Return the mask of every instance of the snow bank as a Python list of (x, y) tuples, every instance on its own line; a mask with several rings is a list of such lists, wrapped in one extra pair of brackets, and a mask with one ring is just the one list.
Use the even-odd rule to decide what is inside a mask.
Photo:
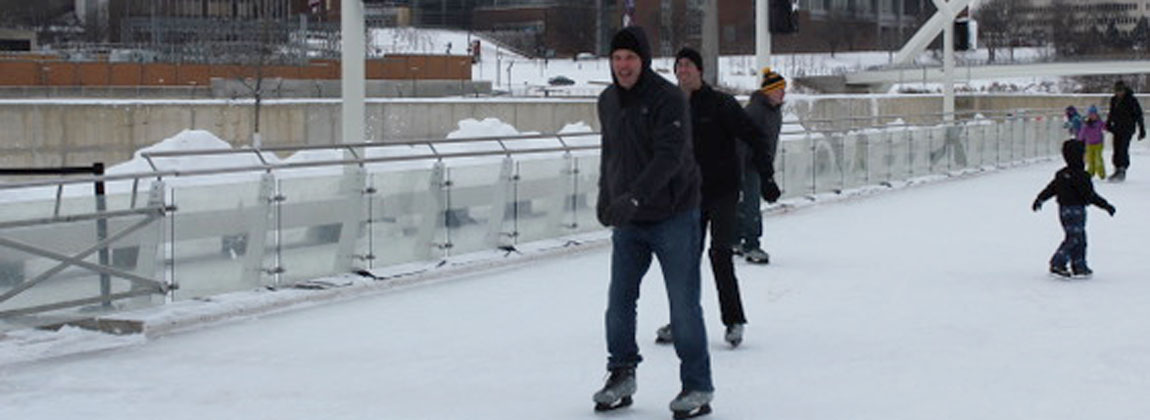
[(588, 133), (595, 131), (586, 123), (582, 121), (578, 121), (580, 122), (565, 124), (558, 132), (558, 134)]
[[(150, 153), (201, 150), (232, 150), (232, 146), (209, 131), (203, 130), (184, 130), (172, 137), (163, 140), (155, 144), (137, 150), (129, 161), (113, 166), (105, 172), (110, 175), (149, 172), (153, 170), (142, 154)], [(186, 171), (221, 168), (228, 168), (263, 165), (260, 158), (252, 154), (202, 155), (179, 157), (154, 157), (153, 161), (156, 165), (156, 169), (163, 171), (173, 170)], [(269, 153), (263, 153), (264, 158), (271, 164), (278, 163), (279, 159)]]
[(517, 136), (527, 134), (538, 134), (538, 132), (520, 132), (514, 127), (496, 118), (486, 118), (481, 121), (469, 118), (461, 120), (457, 123), (458, 129), (451, 132), (446, 135), (447, 139), (471, 138), (480, 137)]

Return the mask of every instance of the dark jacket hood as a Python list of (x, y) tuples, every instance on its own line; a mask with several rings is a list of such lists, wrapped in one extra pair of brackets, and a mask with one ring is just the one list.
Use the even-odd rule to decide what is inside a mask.
[[(616, 49), (628, 49), (634, 51), (642, 59), (642, 74), (637, 84), (643, 84), (645, 78), (654, 75), (656, 76), (651, 68), (652, 60), (652, 55), (649, 42), (643, 29), (638, 26), (628, 26), (616, 33), (611, 42), (611, 50), (612, 54)], [(615, 75), (613, 69), (611, 72), (613, 83), (621, 88)]]
[(1074, 140), (1066, 140), (1062, 146), (1062, 154), (1068, 167), (1081, 169), (1085, 167), (1084, 162), (1085, 147), (1082, 141)]

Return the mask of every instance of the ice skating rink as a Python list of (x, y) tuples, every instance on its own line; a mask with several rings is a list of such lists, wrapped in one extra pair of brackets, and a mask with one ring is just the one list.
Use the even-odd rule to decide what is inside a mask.
[[(864, 198), (828, 203), (766, 218), (765, 239), (771, 266), (736, 265), (749, 321), (744, 345), (732, 351), (723, 341), (710, 268), (703, 266), (704, 297), (716, 392), (711, 419), (923, 420), (1144, 419), (1150, 410), (1150, 158), (1137, 152), (1125, 184), (1095, 183), (1097, 189), (1119, 209), (1114, 219), (1097, 209), (1088, 211), (1088, 259), (1095, 272), (1093, 280), (1056, 281), (1046, 273), (1047, 261), (1062, 236), (1053, 199), (1037, 214), (1029, 203), (1062, 163), (1054, 161), (892, 191)], [(541, 260), (529, 266), (480, 272), (357, 299), (224, 323), (108, 351), (0, 367), (0, 419), (170, 420), (239, 419), (300, 420), (337, 419), (469, 420), (670, 419), (667, 403), (679, 391), (674, 349), (653, 344), (654, 331), (667, 320), (666, 300), (657, 267), (646, 277), (639, 309), (639, 340), (645, 361), (638, 369), (639, 388), (633, 407), (605, 415), (593, 413), (591, 395), (603, 383), (606, 352), (602, 328), (610, 251), (606, 247), (585, 254)]]

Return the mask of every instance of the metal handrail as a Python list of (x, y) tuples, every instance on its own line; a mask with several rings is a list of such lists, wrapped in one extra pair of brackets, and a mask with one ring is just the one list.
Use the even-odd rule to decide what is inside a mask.
[(598, 132), (586, 132), (584, 133), (549, 134), (531, 134), (511, 136), (497, 136), (448, 139), (438, 139), (432, 138), (383, 143), (375, 143), (369, 142), (350, 144), (284, 146), (265, 147), (242, 149), (195, 149), (175, 151), (155, 152), (145, 152), (140, 155), (145, 158), (168, 157), (178, 157), (198, 155), (217, 155), (274, 152), (295, 152), (307, 150), (362, 149), (404, 146), (420, 146), (469, 143), (488, 141), (521, 140), (556, 138), (598, 135)]
[[(878, 123), (867, 125), (854, 125), (844, 128), (832, 128), (810, 129), (806, 128), (799, 130), (780, 131), (780, 134), (830, 133), (839, 133), (871, 129), (923, 127), (927, 127), (927, 124), (916, 124), (905, 122), (900, 123)], [(839, 119), (813, 119), (796, 121), (800, 125), (806, 122), (832, 122), (846, 120), (871, 120), (884, 117), (846, 117)], [(968, 120), (944, 121), (940, 121), (936, 126), (947, 126), (970, 125), (981, 120), (967, 119)], [(1014, 115), (1003, 115), (1005, 116), (994, 118), (987, 118), (987, 120), (1005, 120), (1013, 118), (1021, 118), (1026, 116)], [(1041, 115), (1048, 116), (1051, 114), (1043, 113), (1036, 113), (1028, 116)]]
[[(830, 122), (883, 119), (925, 117), (942, 117), (948, 115), (948, 113), (942, 112), (927, 112), (929, 113), (905, 114), (882, 114), (866, 116), (851, 116), (831, 118), (813, 118), (800, 120), (800, 123), (809, 122)], [(1021, 112), (1027, 112), (1033, 115), (1060, 114), (1063, 109), (1055, 108), (1024, 108), (1013, 110), (966, 110), (949, 113), (956, 116), (961, 115), (973, 115), (977, 114), (988, 115), (1002, 115), (1006, 117), (1017, 115)]]
[[(212, 175), (247, 172), (255, 172), (288, 169), (294, 169), (352, 164), (361, 165), (380, 163), (419, 160), (441, 160), (445, 158), (455, 158), (478, 157), (511, 154), (524, 154), (568, 152), (599, 149), (599, 145), (591, 146), (569, 146), (563, 147), (531, 149), (445, 153), (369, 158), (313, 161), (307, 162), (286, 163), (193, 170), (172, 170), (110, 175), (95, 177), (45, 180), (0, 184), (0, 190), (85, 183), (101, 180), (108, 182), (130, 180), (155, 177), (155, 178)], [(589, 135), (598, 133), (586, 133), (582, 135)], [(342, 145), (334, 148), (342, 148)]]

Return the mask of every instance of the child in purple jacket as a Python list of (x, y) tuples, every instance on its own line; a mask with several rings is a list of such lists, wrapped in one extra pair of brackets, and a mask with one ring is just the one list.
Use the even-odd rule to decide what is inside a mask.
[(1106, 179), (1106, 173), (1105, 164), (1102, 155), (1104, 144), (1104, 129), (1106, 125), (1101, 119), (1096, 106), (1091, 105), (1088, 109), (1086, 118), (1083, 120), (1081, 128), (1079, 129), (1077, 139), (1085, 143), (1086, 153), (1086, 170), (1088, 174), (1096, 175), (1101, 179)]

